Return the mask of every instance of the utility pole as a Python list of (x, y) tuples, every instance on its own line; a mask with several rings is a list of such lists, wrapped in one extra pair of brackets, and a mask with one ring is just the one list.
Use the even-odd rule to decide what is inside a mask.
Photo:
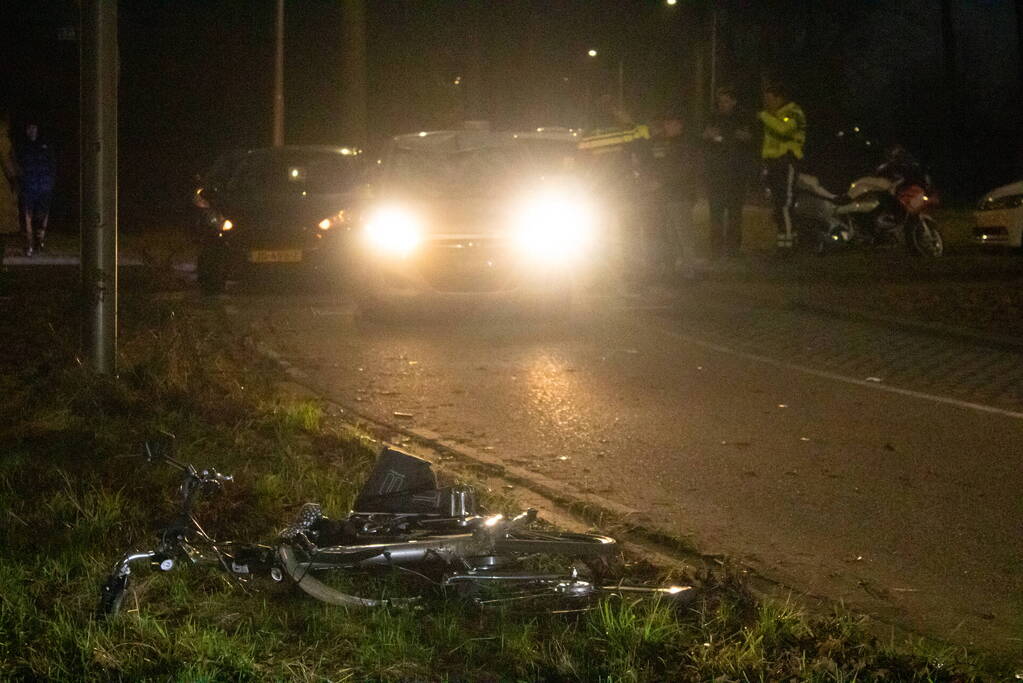
[(84, 0), (81, 5), (82, 40), (80, 49), (81, 117), (81, 167), (82, 201), (80, 222), (81, 240), (81, 280), (84, 306), (82, 338), (86, 357), (93, 370), (101, 374), (116, 374), (117, 301), (118, 297), (117, 246), (117, 187), (118, 36), (118, 6), (116, 0)]
[(284, 0), (277, 0), (276, 5), (275, 40), (274, 88), (273, 101), (273, 147), (280, 147), (284, 145)]
[(341, 131), (344, 143), (364, 147), (367, 141), (367, 102), (366, 13), (365, 0), (342, 0), (342, 109)]
[(716, 5), (712, 5), (710, 9), (711, 14), (710, 21), (710, 82), (709, 95), (710, 99), (709, 108), (709, 113), (715, 111), (716, 92), (718, 84), (718, 16)]
[(1016, 0), (1015, 5), (1015, 9), (1017, 28), (1017, 40), (1019, 79), (1019, 83), (1023, 85), (1023, 0)]
[(945, 93), (947, 105), (947, 116), (944, 134), (944, 140), (946, 181), (953, 190), (952, 195), (957, 190), (955, 169), (957, 168), (961, 150), (963, 125), (960, 98), (957, 51), (952, 4), (952, 0), (941, 0), (941, 19), (944, 65)]
[(477, 120), (487, 117), (483, 114), (484, 108), (482, 104), (483, 98), (483, 50), (480, 39), (483, 28), (483, 2), (470, 2), (465, 5), (464, 10), (467, 14), (469, 33), (467, 37), (467, 58), (464, 65), (464, 80), (462, 86), (463, 94), (463, 120)]

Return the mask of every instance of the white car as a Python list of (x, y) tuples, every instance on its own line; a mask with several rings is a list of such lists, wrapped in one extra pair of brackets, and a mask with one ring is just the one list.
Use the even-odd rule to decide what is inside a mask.
[(1023, 246), (1023, 180), (992, 190), (981, 199), (975, 212), (975, 225), (973, 233), (973, 243), (985, 245), (1019, 247)]

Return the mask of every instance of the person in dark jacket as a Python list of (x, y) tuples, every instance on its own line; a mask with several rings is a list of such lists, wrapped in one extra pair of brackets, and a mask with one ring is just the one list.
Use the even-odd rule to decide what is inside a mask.
[(712, 258), (739, 255), (742, 237), (742, 214), (744, 200), (752, 166), (752, 122), (739, 112), (736, 94), (732, 87), (720, 87), (716, 93), (716, 110), (709, 120), (703, 132), (704, 168), (708, 195), (710, 218), (710, 246)]
[(653, 169), (659, 185), (658, 202), (661, 208), (663, 230), (661, 258), (665, 265), (686, 277), (693, 277), (698, 260), (696, 256), (694, 227), (692, 215), (699, 188), (700, 162), (698, 146), (693, 136), (689, 134), (681, 117), (673, 114), (667, 116), (661, 121), (657, 135), (652, 138), (651, 152)]
[(33, 121), (26, 124), (25, 137), (16, 148), (16, 157), (19, 173), (19, 206), (23, 221), (26, 240), (24, 252), (30, 257), (35, 251), (44, 249), (51, 201), (56, 177), (56, 162), (54, 152), (51, 146), (39, 137), (39, 125)]

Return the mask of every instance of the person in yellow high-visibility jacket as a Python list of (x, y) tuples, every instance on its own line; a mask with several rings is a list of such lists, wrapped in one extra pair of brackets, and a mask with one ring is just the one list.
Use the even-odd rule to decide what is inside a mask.
[(801, 108), (789, 99), (782, 86), (774, 85), (764, 89), (764, 101), (765, 109), (757, 115), (764, 127), (762, 151), (766, 183), (770, 190), (777, 230), (777, 248), (782, 249), (791, 249), (795, 242), (791, 211), (793, 203), (793, 190), (797, 174), (798, 162), (803, 159), (806, 134), (806, 118)]

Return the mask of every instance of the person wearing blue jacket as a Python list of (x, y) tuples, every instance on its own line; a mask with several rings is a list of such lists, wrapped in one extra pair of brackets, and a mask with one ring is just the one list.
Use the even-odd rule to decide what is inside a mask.
[(15, 152), (18, 169), (19, 205), (26, 239), (24, 253), (28, 256), (32, 256), (34, 252), (44, 248), (50, 208), (56, 177), (56, 161), (53, 147), (39, 137), (39, 124), (30, 121), (25, 127), (25, 137), (16, 148)]

